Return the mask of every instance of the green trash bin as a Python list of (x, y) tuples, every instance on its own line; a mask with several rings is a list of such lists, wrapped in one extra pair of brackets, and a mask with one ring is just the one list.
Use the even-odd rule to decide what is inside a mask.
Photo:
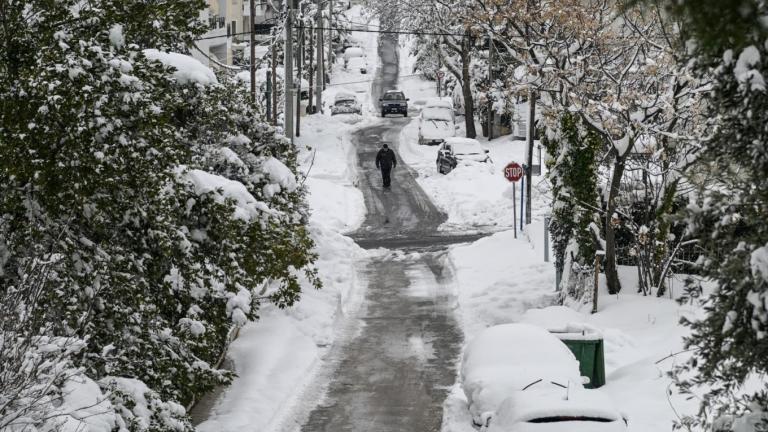
[(579, 362), (581, 375), (589, 378), (590, 382), (584, 385), (587, 388), (598, 388), (606, 384), (603, 340), (601, 334), (584, 332), (580, 333), (559, 333), (553, 332), (573, 353)]

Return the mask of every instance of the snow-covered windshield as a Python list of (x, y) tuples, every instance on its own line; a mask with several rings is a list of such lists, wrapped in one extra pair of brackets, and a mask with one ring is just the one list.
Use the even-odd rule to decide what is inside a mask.
[(474, 141), (459, 141), (451, 143), (452, 149), (455, 154), (479, 154), (484, 152), (484, 150), (478, 142)]
[(422, 112), (422, 115), (425, 120), (432, 120), (450, 122), (453, 120), (451, 109), (446, 107), (425, 107)]

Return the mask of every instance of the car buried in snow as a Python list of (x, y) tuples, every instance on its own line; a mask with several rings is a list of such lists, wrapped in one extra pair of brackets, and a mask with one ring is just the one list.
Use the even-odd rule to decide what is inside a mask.
[(627, 428), (626, 417), (617, 410), (610, 399), (599, 390), (585, 389), (583, 385), (585, 378), (581, 377), (578, 360), (562, 341), (543, 328), (534, 325), (517, 323), (493, 326), (484, 330), (470, 342), (464, 353), (461, 372), (462, 380), (461, 385), (468, 402), (468, 407), (474, 424), (487, 432), (625, 432)]
[(467, 164), (476, 163), (486, 163), (491, 162), (489, 150), (485, 148), (475, 139), (456, 137), (449, 137), (444, 139), (438, 150), (436, 165), (438, 173), (447, 174), (463, 162)]
[(527, 389), (516, 393), (504, 400), (489, 421), (486, 432), (627, 432), (628, 420), (614, 406), (613, 402), (604, 394), (598, 390), (585, 389), (580, 386), (537, 382)]
[(452, 104), (450, 101), (439, 99), (430, 99), (425, 105), (421, 111), (419, 118), (418, 143), (421, 145), (439, 145), (447, 138), (456, 136), (456, 127), (454, 120), (454, 116)]
[(338, 93), (335, 98), (333, 106), (331, 108), (331, 115), (348, 114), (361, 114), (362, 111), (361, 106), (355, 95), (348, 93)]

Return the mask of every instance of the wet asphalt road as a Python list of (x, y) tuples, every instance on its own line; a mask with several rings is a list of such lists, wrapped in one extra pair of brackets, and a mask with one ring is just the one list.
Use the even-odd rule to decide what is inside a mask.
[[(362, 129), (352, 136), (357, 151), (361, 175), (360, 188), (364, 195), (367, 213), (363, 226), (352, 237), (365, 248), (408, 249), (384, 254), (370, 260), (363, 272), (368, 283), (365, 299), (359, 311), (350, 319), (351, 335), (329, 354), (323, 380), (328, 383), (318, 400), (305, 401), (313, 406), (299, 424), (301, 432), (330, 432), (353, 431), (378, 432), (438, 432), (442, 424), (442, 405), (456, 379), (456, 370), (462, 342), (462, 335), (454, 316), (456, 302), (449, 265), (446, 265), (445, 244), (472, 240), (478, 236), (439, 236), (437, 229), (447, 218), (431, 202), (415, 180), (416, 174), (400, 160), (393, 172), (391, 190), (383, 190), (380, 172), (375, 168), (375, 154), (385, 142), (396, 150), (400, 130), (411, 119), (391, 118), (381, 125)], [(383, 35), (379, 42), (379, 54), (383, 63), (372, 89), (374, 101), (385, 89), (396, 88), (398, 76), (397, 39)]]

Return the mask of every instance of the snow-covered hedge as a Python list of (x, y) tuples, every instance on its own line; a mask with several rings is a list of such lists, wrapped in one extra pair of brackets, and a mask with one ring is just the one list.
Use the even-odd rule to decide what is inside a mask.
[[(204, 4), (191, 0), (163, 3), (62, 0), (58, 2), (11, 2), (0, 48), (0, 311), (0, 374), (0, 430), (51, 430), (54, 419), (86, 430), (175, 431), (192, 430), (183, 406), (214, 386), (226, 382), (230, 374), (214, 367), (224, 350), (230, 328), (257, 318), (259, 302), (271, 301), (285, 308), (300, 296), (299, 278), (320, 285), (311, 266), (315, 256), (306, 226), (305, 192), (296, 179), (296, 149), (264, 122), (236, 81), (218, 75), (187, 55), (170, 50), (184, 47), (199, 31), (196, 11)], [(264, 295), (260, 290), (267, 284), (274, 289)]]

